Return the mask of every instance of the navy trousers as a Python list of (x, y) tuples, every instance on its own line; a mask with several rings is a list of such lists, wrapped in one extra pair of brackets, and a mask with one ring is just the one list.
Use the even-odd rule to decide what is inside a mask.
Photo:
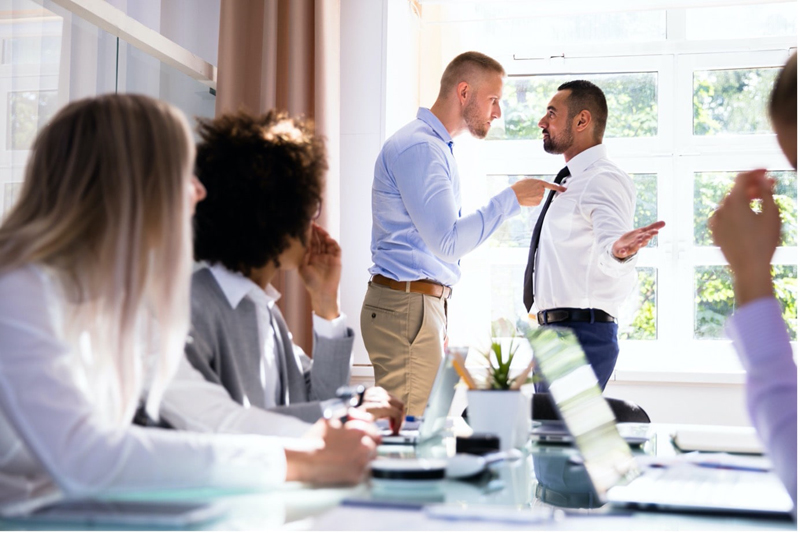
[[(587, 358), (597, 377), (601, 390), (604, 389), (613, 372), (619, 353), (619, 347), (617, 339), (618, 325), (612, 322), (595, 323), (563, 321), (552, 325), (556, 327), (571, 329), (575, 334)], [(549, 387), (543, 382), (535, 383), (535, 392), (547, 392)]]

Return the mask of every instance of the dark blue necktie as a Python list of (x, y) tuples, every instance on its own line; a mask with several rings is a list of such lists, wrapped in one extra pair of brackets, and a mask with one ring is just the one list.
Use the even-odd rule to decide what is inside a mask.
[[(533, 275), (535, 258), (539, 243), (544, 218), (551, 204), (556, 192), (551, 190), (543, 206), (533, 232), (530, 247), (528, 261), (525, 272), (523, 299), (527, 311), (530, 311), (534, 301), (533, 286)], [(554, 182), (559, 185), (564, 179), (570, 175), (568, 168), (565, 166), (557, 175)]]

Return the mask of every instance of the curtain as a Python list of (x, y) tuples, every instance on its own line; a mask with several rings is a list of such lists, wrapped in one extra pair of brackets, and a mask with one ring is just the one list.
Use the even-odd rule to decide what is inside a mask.
[[(339, 216), (339, 0), (221, 0), (216, 115), (243, 109), (259, 114), (273, 108), (285, 110), (292, 116), (302, 115), (314, 119), (317, 134), (325, 137), (329, 164), (323, 210), (319, 222), (338, 240)], [(310, 300), (296, 272), (277, 274), (274, 284), (283, 296), (278, 303), (294, 336), (295, 342), (311, 355), (313, 333)]]

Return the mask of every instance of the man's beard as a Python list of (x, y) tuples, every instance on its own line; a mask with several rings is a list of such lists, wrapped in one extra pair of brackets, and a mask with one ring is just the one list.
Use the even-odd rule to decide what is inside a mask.
[(571, 127), (563, 132), (560, 137), (555, 137), (549, 134), (543, 141), (543, 145), (545, 152), (552, 154), (562, 154), (572, 146), (574, 139)]
[(487, 120), (482, 117), (474, 98), (471, 98), (464, 110), (463, 114), (468, 130), (473, 137), (480, 139), (484, 139), (488, 134), (490, 127)]

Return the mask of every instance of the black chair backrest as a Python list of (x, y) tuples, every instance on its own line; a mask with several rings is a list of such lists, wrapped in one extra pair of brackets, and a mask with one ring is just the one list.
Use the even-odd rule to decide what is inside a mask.
[[(617, 422), (627, 422), (650, 423), (651, 419), (641, 407), (633, 403), (618, 399), (610, 398), (605, 398), (612, 410)], [(558, 420), (562, 417), (560, 417), (553, 401), (552, 396), (548, 393), (534, 393), (532, 400), (532, 415), (534, 419), (541, 420)]]

